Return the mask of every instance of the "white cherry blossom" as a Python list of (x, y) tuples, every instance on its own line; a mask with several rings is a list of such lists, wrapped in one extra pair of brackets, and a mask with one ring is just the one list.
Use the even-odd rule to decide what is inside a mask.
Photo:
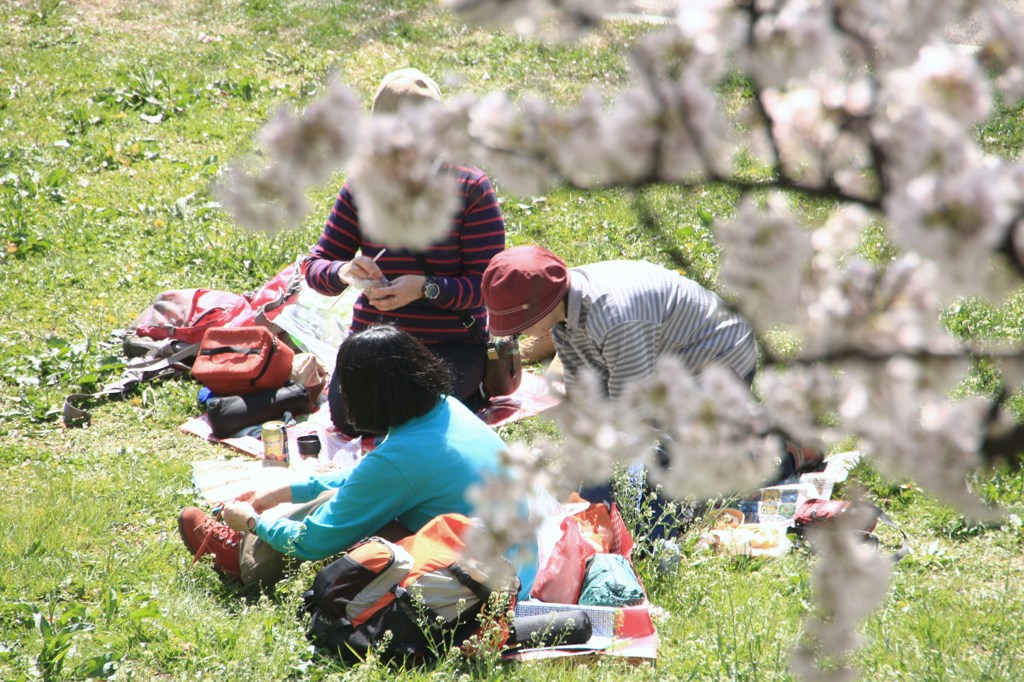
[[(715, 234), (722, 249), (720, 280), (760, 335), (784, 334), (793, 347), (779, 358), (768, 348), (755, 386), (760, 402), (727, 369), (709, 368), (698, 378), (668, 360), (615, 404), (607, 403), (594, 381), (583, 376), (554, 417), (563, 441), (512, 448), (507, 463), (515, 476), (483, 484), (495, 548), (519, 538), (519, 502), (537, 485), (558, 488), (607, 478), (616, 465), (641, 460), (669, 495), (706, 497), (753, 488), (772, 472), (784, 436), (831, 445), (850, 436), (887, 477), (912, 478), (931, 494), (976, 519), (997, 516), (968, 489), (969, 477), (996, 454), (985, 449), (1015, 431), (1003, 406), (984, 396), (954, 401), (948, 391), (964, 377), (974, 353), (989, 353), (1010, 390), (1020, 385), (1024, 370), (1021, 343), (984, 347), (954, 338), (939, 324), (943, 305), (969, 294), (996, 301), (1024, 276), (1024, 165), (988, 154), (977, 140), (977, 127), (991, 115), (997, 92), (1009, 105), (1024, 92), (1024, 28), (995, 0), (680, 0), (674, 21), (641, 37), (631, 55), (632, 80), (616, 92), (592, 91), (561, 109), (531, 95), (515, 100), (502, 92), (457, 97), (413, 117), (383, 116), (364, 121), (353, 95), (342, 86), (333, 86), (301, 115), (280, 112), (260, 136), (270, 162), (230, 169), (221, 188), (222, 201), (244, 225), (268, 231), (297, 225), (308, 208), (305, 189), (345, 163), (368, 235), (385, 243), (421, 248), (447, 231), (458, 201), (451, 180), (439, 171), (442, 158), (482, 165), (503, 191), (536, 196), (562, 183), (587, 188), (716, 182), (735, 188), (742, 199), (719, 219)], [(891, 565), (839, 532), (822, 539), (825, 555), (814, 582), (820, 618), (807, 627), (819, 640), (804, 642), (793, 656), (794, 671), (803, 679), (844, 679), (856, 674), (852, 665), (831, 671), (818, 664), (823, 651), (853, 653), (858, 625), (882, 600)], [(552, 25), (563, 39), (591, 26), (623, 2), (575, 0), (447, 0), (446, 5), (467, 19), (509, 23), (525, 32)], [(883, 230), (896, 255), (888, 262), (869, 261), (855, 253), (858, 237), (869, 223)], [(977, 11), (982, 32), (977, 52), (953, 47), (944, 40), (945, 27)], [(770, 190), (834, 207), (831, 218), (786, 208)], [(751, 94), (743, 109), (722, 97), (722, 82), (740, 73)], [(673, 466), (660, 467), (651, 447), (656, 439), (666, 448)], [(751, 174), (751, 155), (764, 165)]]

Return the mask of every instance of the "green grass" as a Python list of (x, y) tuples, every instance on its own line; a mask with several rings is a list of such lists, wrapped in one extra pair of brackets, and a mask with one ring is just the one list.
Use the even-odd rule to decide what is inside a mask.
[[(577, 45), (550, 45), (464, 27), (426, 1), (362, 3), (301, 0), (146, 0), (134, 3), (63, 3), (52, 0), (21, 0), (0, 5), (0, 227), (0, 570), (0, 676), (4, 679), (393, 679), (397, 674), (376, 662), (350, 670), (310, 652), (295, 614), (299, 592), (311, 582), (310, 566), (269, 598), (223, 585), (206, 566), (192, 566), (176, 535), (175, 515), (194, 500), (190, 462), (233, 455), (176, 430), (198, 411), (195, 383), (148, 385), (127, 399), (97, 405), (89, 428), (63, 431), (57, 418), (63, 396), (116, 375), (120, 348), (109, 338), (164, 289), (202, 286), (246, 292), (262, 283), (314, 243), (340, 177), (309, 193), (317, 210), (301, 224), (274, 238), (242, 232), (213, 202), (211, 184), (232, 160), (253, 150), (252, 137), (279, 105), (304, 106), (336, 71), (367, 101), (382, 73), (409, 64), (439, 75), (446, 93), (504, 88), (516, 95), (535, 93), (569, 105), (589, 86), (615, 90), (628, 80), (627, 46), (649, 26), (612, 25)], [(854, 475), (912, 537), (913, 553), (897, 567), (888, 601), (867, 623), (868, 644), (858, 656), (868, 679), (1016, 679), (1021, 676), (1024, 477), (1012, 471), (977, 477), (975, 490), (1017, 516), (1001, 528), (976, 528), (905, 481), (886, 482), (865, 465)], [(534, 667), (454, 660), (404, 675), (404, 679), (605, 680), (635, 679), (788, 680), (788, 654), (812, 605), (809, 575), (816, 559), (800, 550), (778, 560), (723, 559), (697, 553), (689, 543), (680, 572), (670, 576), (639, 562), (651, 599), (667, 612), (658, 625), (663, 647), (657, 666), (563, 662)], [(562, 253), (572, 265), (610, 258), (646, 259), (678, 267), (705, 284), (714, 285), (718, 260), (711, 222), (732, 212), (737, 196), (714, 185), (694, 192), (659, 186), (638, 193), (556, 191), (542, 198), (511, 196), (499, 184), (511, 244), (539, 243)], [(1022, 340), (1022, 301), (1019, 293), (1000, 308), (966, 300), (943, 317), (957, 336)], [(1019, 110), (1006, 110), (978, 131), (988, 149), (1011, 156), (1020, 148)], [(893, 253), (882, 229), (863, 236), (863, 254), (884, 263)], [(502, 429), (509, 441), (553, 433), (539, 418)], [(981, 367), (963, 391), (994, 391), (1000, 378)], [(827, 207), (802, 201), (799, 210), (818, 220)]]

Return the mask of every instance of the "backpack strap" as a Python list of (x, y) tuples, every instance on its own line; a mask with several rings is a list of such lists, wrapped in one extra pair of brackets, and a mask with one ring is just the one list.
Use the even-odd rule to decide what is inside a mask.
[(900, 549), (893, 553), (891, 556), (893, 563), (898, 563), (909, 552), (909, 539), (906, 533), (903, 529), (896, 525), (894, 521), (881, 509), (876, 507), (878, 510), (878, 519), (883, 523), (898, 530), (901, 534), (903, 539)]
[(289, 279), (286, 288), (282, 291), (280, 291), (275, 299), (264, 304), (255, 310), (254, 319), (256, 324), (266, 327), (276, 335), (284, 332), (281, 328), (268, 318), (267, 314), (272, 312), (283, 306), (291, 301), (293, 296), (297, 294), (301, 289), (303, 278), (300, 268), (296, 268), (296, 270)]
[(486, 604), (493, 592), (491, 588), (474, 579), (459, 563), (455, 562), (448, 566), (448, 569), (460, 584), (464, 586), (476, 595), (482, 603)]
[(186, 346), (167, 357), (143, 360), (129, 364), (123, 371), (119, 379), (104, 386), (100, 391), (93, 393), (79, 393), (68, 395), (65, 399), (62, 411), (62, 419), (65, 427), (74, 427), (83, 425), (91, 419), (91, 414), (80, 405), (94, 399), (109, 396), (123, 396), (131, 391), (141, 383), (161, 379), (171, 378), (187, 373), (190, 368), (186, 361), (197, 356), (200, 344), (196, 343)]

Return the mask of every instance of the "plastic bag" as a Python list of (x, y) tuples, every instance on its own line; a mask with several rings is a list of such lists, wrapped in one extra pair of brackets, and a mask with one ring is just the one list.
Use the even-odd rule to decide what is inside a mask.
[(297, 299), (294, 304), (286, 306), (280, 315), (275, 318), (274, 323), (287, 332), (302, 350), (314, 354), (327, 370), (329, 375), (333, 373), (338, 349), (347, 334), (351, 321), (353, 304), (359, 292), (351, 288), (338, 297), (326, 297), (313, 290), (303, 283)]
[(632, 541), (620, 519), (618, 525), (620, 535), (625, 536), (617, 540), (613, 516), (605, 505), (588, 503), (575, 493), (570, 496), (570, 503), (575, 509), (581, 504), (588, 505), (575, 513), (562, 519), (559, 526), (560, 535), (545, 559), (542, 553), (538, 563), (539, 569), (530, 596), (545, 602), (567, 603), (577, 603), (583, 584), (588, 559), (596, 553), (618, 553), (627, 555), (632, 547)]
[(603, 504), (591, 504), (587, 509), (571, 517), (579, 527), (582, 536), (594, 546), (596, 553), (611, 553), (614, 542), (614, 534), (612, 527), (611, 518), (607, 507)]
[(574, 604), (578, 602), (584, 579), (586, 560), (598, 551), (582, 534), (579, 525), (574, 521), (574, 517), (566, 517), (561, 524), (562, 534), (542, 568), (539, 570), (530, 593), (532, 598), (547, 602)]

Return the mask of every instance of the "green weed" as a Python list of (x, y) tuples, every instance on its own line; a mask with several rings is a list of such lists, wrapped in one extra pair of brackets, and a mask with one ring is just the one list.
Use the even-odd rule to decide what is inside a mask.
[(37, 8), (29, 15), (29, 24), (37, 26), (47, 26), (56, 17), (65, 0), (39, 0)]
[(93, 97), (94, 102), (120, 110), (137, 111), (141, 119), (150, 123), (158, 123), (166, 118), (179, 115), (203, 96), (204, 90), (194, 83), (172, 80), (163, 73), (149, 67), (138, 67), (118, 76), (118, 85), (104, 89)]

